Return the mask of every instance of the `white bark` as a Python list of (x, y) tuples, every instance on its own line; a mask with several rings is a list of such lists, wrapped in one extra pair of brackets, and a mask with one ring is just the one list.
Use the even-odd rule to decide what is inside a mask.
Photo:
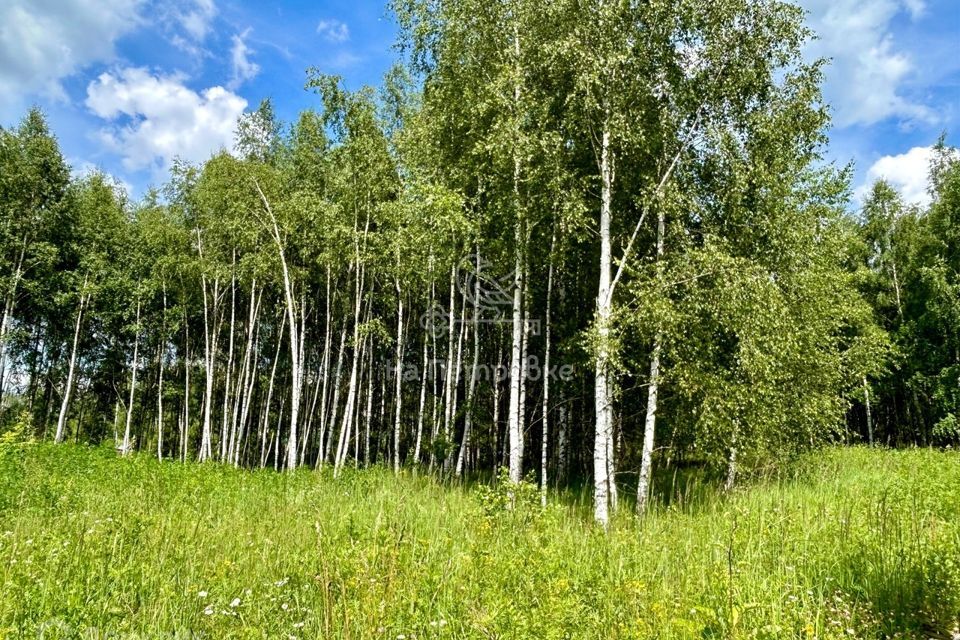
[[(640, 473), (638, 482), (637, 513), (642, 515), (646, 510), (650, 495), (652, 471), (652, 456), (655, 443), (655, 436), (662, 342), (662, 337), (658, 332), (654, 340), (653, 352), (651, 357), (650, 374), (648, 384), (648, 401), (646, 414)], [(657, 273), (658, 283), (662, 284), (663, 266), (663, 257), (665, 249), (665, 209), (661, 205), (658, 209), (658, 218), (656, 247)]]
[[(451, 436), (452, 407), (453, 403), (452, 397), (456, 390), (452, 388), (453, 380), (453, 373), (455, 354), (454, 330), (456, 318), (455, 289), (456, 275), (456, 268), (451, 268), (449, 287), (449, 304), (448, 335), (447, 356), (444, 371), (444, 410), (443, 437), (445, 447), (449, 447)], [(446, 466), (446, 454), (443, 461)]]
[(284, 239), (281, 234), (277, 220), (267, 199), (259, 184), (254, 182), (266, 212), (269, 217), (273, 239), (277, 249), (282, 270), (285, 300), (289, 333), (291, 356), (291, 403), (290, 428), (287, 446), (286, 470), (294, 470), (297, 465), (297, 431), (302, 388), (302, 349), (298, 327), (298, 311), (294, 291), (294, 287), (286, 258)]
[(404, 347), (404, 308), (401, 288), (399, 278), (396, 282), (396, 291), (398, 298), (398, 320), (396, 354), (395, 358), (396, 364), (395, 409), (393, 436), (393, 465), (395, 474), (399, 472), (400, 464), (400, 435), (402, 400), (403, 359)]
[(547, 294), (545, 316), (545, 344), (544, 361), (542, 370), (543, 382), (542, 415), (541, 469), (540, 487), (541, 505), (546, 507), (547, 501), (548, 460), (549, 426), (549, 398), (550, 376), (551, 336), (551, 303), (554, 267), (553, 261), (556, 239), (554, 234), (551, 241), (550, 257), (548, 269)]
[(652, 457), (657, 409), (661, 344), (659, 334), (655, 339), (650, 367), (648, 395), (644, 434), (641, 457), (641, 465), (638, 482), (637, 505), (638, 516), (644, 514), (647, 508), (651, 489)]
[(122, 451), (123, 455), (129, 455), (132, 451), (131, 433), (137, 377), (139, 350), (140, 318), (141, 310), (141, 303), (138, 297), (137, 305), (135, 329), (134, 351), (131, 366), (131, 379), (125, 429), (122, 447)]
[(341, 335), (338, 353), (337, 363), (335, 372), (333, 390), (331, 400), (331, 416), (321, 424), (320, 450), (316, 466), (321, 466), (326, 459), (329, 458), (333, 436), (333, 430), (336, 424), (338, 415), (342, 368), (347, 328), (344, 326), (341, 331)]
[(502, 459), (499, 453), (498, 438), (499, 440), (500, 404), (500, 383), (499, 379), (500, 373), (503, 363), (499, 340), (497, 342), (497, 353), (498, 351), (497, 366), (493, 378), (492, 387), (493, 403), (492, 414), (493, 466), (493, 473), (497, 473)]
[(566, 479), (567, 457), (568, 425), (568, 410), (562, 387), (559, 394), (559, 404), (557, 413), (558, 420), (557, 449), (557, 483), (561, 482)]
[[(365, 465), (369, 463), (369, 442), (372, 418), (374, 379), (374, 372), (373, 361), (374, 351), (371, 338), (371, 343), (368, 354), (367, 377), (366, 403), (364, 415), (365, 433), (364, 438), (364, 457)], [(359, 464), (360, 457), (359, 452), (359, 432), (356, 441), (354, 460), (355, 460), (355, 466)]]
[(363, 269), (359, 262), (359, 251), (355, 285), (356, 289), (354, 313), (353, 339), (354, 349), (352, 360), (351, 372), (348, 385), (346, 402), (334, 464), (334, 477), (338, 475), (346, 456), (346, 451), (350, 430), (354, 416), (354, 408), (357, 392), (357, 382), (358, 364), (362, 354), (359, 336), (359, 331), (363, 284)]
[(428, 374), (427, 370), (428, 364), (428, 343), (425, 335), (423, 343), (423, 351), (421, 377), (421, 381), (417, 419), (417, 427), (413, 459), (413, 464), (416, 465), (420, 463), (420, 456), (422, 440), (427, 382)]
[(476, 266), (478, 273), (476, 278), (473, 299), (472, 323), (473, 341), (473, 358), (467, 392), (467, 403), (465, 415), (463, 437), (456, 467), (456, 476), (460, 477), (464, 470), (466, 457), (470, 448), (472, 420), (477, 373), (479, 362), (479, 312), (480, 280), (479, 276), (480, 264), (479, 247), (476, 253)]
[(163, 393), (164, 369), (167, 343), (166, 326), (165, 319), (166, 321), (167, 299), (165, 281), (162, 285), (162, 315), (160, 345), (160, 353), (158, 361), (157, 409), (157, 454), (159, 462), (163, 460), (163, 441), (164, 429), (163, 421), (164, 417), (163, 408)]
[(235, 416), (231, 439), (231, 461), (235, 466), (239, 466), (240, 453), (252, 402), (252, 396), (256, 378), (256, 362), (259, 340), (259, 312), (262, 299), (262, 290), (258, 292), (256, 279), (252, 280), (250, 298), (250, 314), (248, 319), (247, 336), (247, 342), (243, 359), (242, 386), (239, 413), (239, 417)]
[(220, 462), (226, 462), (228, 453), (229, 437), (228, 426), (230, 422), (230, 413), (231, 383), (233, 374), (235, 335), (236, 301), (236, 284), (235, 265), (236, 259), (234, 251), (231, 285), (231, 306), (228, 351), (228, 357), (225, 375), (225, 380), (221, 421), (220, 452)]
[(80, 332), (84, 310), (87, 300), (86, 286), (88, 278), (84, 278), (77, 313), (68, 370), (66, 385), (63, 395), (54, 442), (58, 444), (64, 441), (65, 430), (66, 422), (73, 385)]
[(186, 309), (184, 309), (184, 329), (185, 333), (184, 346), (184, 397), (183, 414), (181, 428), (181, 462), (186, 462), (190, 431), (190, 373), (191, 363), (189, 339), (189, 320), (186, 313)]
[[(512, 306), (513, 318), (512, 343), (510, 373), (510, 387), (508, 416), (509, 462), (509, 480), (515, 484), (521, 481), (523, 451), (521, 413), (521, 399), (526, 363), (521, 363), (524, 321), (523, 312), (523, 245), (525, 237), (519, 187), (521, 175), (521, 163), (518, 149), (514, 147), (513, 154), (514, 171), (513, 178), (513, 195), (515, 214), (515, 263), (513, 301)], [(515, 62), (514, 107), (519, 113), (521, 97), (521, 76), (519, 71), (521, 51), (519, 25), (515, 23), (513, 37)]]
[(5, 299), (3, 316), (0, 320), (0, 406), (2, 406), (2, 401), (5, 389), (6, 375), (7, 353), (6, 347), (9, 325), (12, 320), (16, 304), (16, 296), (18, 287), (23, 274), (23, 266), (28, 242), (27, 237), (27, 232), (25, 232), (22, 240), (19, 254), (10, 286)]
[(610, 234), (612, 193), (614, 177), (612, 153), (610, 147), (610, 133), (605, 125), (602, 135), (601, 168), (602, 189), (599, 233), (601, 241), (600, 272), (597, 307), (597, 347), (595, 379), (595, 404), (596, 418), (594, 448), (594, 519), (604, 527), (609, 523), (610, 480), (608, 461), (608, 452), (612, 426), (612, 401), (609, 377), (610, 357), (610, 343), (611, 301), (610, 295), (611, 279), (611, 245)]
[[(219, 279), (214, 277), (212, 293), (208, 292), (208, 281), (205, 273), (201, 273), (201, 283), (204, 311), (204, 351), (205, 389), (203, 407), (203, 424), (200, 450), (198, 459), (202, 462), (208, 460), (212, 455), (212, 434), (211, 415), (213, 398), (217, 337), (216, 318), (219, 294)], [(199, 255), (203, 260), (203, 254), (201, 232), (197, 229), (197, 243)]]
[(268, 458), (267, 441), (269, 430), (269, 420), (275, 380), (280, 351), (283, 341), (283, 335), (287, 317), (285, 314), (281, 316), (281, 325), (277, 337), (277, 342), (276, 351), (273, 360), (266, 401), (263, 409), (261, 447), (261, 468), (265, 466)]
[(459, 389), (462, 372), (462, 365), (463, 347), (467, 328), (466, 317), (466, 296), (462, 298), (460, 318), (460, 329), (457, 346), (455, 363), (453, 368), (454, 374), (451, 390), (452, 390), (450, 416), (451, 414), (451, 429), (447, 443), (448, 447), (448, 453), (445, 459), (444, 468), (448, 473), (453, 464), (453, 440), (455, 429), (456, 418), (459, 407)]

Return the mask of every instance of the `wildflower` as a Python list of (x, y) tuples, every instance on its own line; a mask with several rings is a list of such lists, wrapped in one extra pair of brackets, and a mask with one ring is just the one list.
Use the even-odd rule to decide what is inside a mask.
[(273, 584), (277, 587), (281, 587), (285, 586), (288, 582), (289, 578), (283, 578), (283, 579), (276, 582)]
[(305, 626), (305, 622), (301, 621), (302, 622), (298, 622), (293, 625), (294, 628), (299, 629)]
[(204, 614), (208, 616), (213, 614), (214, 612), (213, 607), (208, 605), (204, 610)]
[(288, 610), (288, 604), (286, 603), (284, 603), (281, 605), (281, 609), (285, 611)]
[(198, 596), (201, 598), (205, 598), (208, 596), (208, 592), (204, 590), (198, 592)]
[(241, 602), (241, 600), (238, 596), (237, 598), (235, 598), (231, 601), (230, 606), (231, 608), (235, 608), (239, 606)]

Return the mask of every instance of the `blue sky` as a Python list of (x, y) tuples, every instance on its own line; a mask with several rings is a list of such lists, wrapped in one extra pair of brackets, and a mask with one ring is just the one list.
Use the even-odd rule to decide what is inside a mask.
[[(289, 121), (302, 109), (318, 104), (316, 97), (302, 89), (307, 66), (342, 75), (350, 88), (377, 83), (394, 59), (395, 25), (380, 0), (345, 2), (295, 0), (254, 2), (227, 0), (0, 0), (0, 123), (11, 126), (34, 103), (47, 113), (69, 161), (79, 173), (97, 166), (121, 179), (137, 196), (150, 184), (161, 183), (174, 156), (200, 162), (221, 146), (230, 146), (236, 117), (266, 97), (272, 98), (280, 116)], [(891, 180), (911, 202), (924, 202), (929, 147), (944, 130), (952, 143), (960, 121), (960, 7), (959, 0), (800, 0), (820, 38), (809, 47), (809, 57), (831, 57), (824, 90), (834, 115), (828, 158), (840, 163), (855, 162), (857, 189), (879, 176)]]

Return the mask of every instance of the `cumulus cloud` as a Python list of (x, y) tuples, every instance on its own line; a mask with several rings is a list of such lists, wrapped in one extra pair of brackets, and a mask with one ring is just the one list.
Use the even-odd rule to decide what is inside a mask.
[(163, 29), (172, 44), (192, 56), (200, 58), (210, 55), (203, 47), (204, 42), (213, 29), (213, 23), (218, 11), (214, 0), (165, 0), (156, 4), (156, 19)]
[(95, 164), (85, 160), (80, 160), (70, 159), (69, 163), (71, 167), (71, 175), (74, 180), (86, 179), (95, 175), (100, 175), (105, 177), (108, 183), (112, 184), (118, 196), (125, 200), (131, 199), (134, 193), (134, 187), (128, 182), (108, 172), (101, 167)]
[(842, 127), (853, 125), (870, 125), (889, 118), (898, 118), (909, 121), (918, 120), (929, 122), (935, 121), (935, 115), (927, 106), (904, 95), (903, 86), (915, 69), (909, 53), (898, 50), (890, 30), (891, 21), (904, 11), (915, 20), (926, 10), (923, 0), (801, 0), (801, 4), (809, 11), (809, 23), (821, 38), (811, 45), (811, 55), (833, 59), (825, 91), (835, 110), (835, 123)]
[(317, 27), (317, 32), (325, 39), (334, 43), (343, 43), (350, 39), (350, 35), (348, 25), (335, 19), (326, 19), (320, 21)]
[(196, 41), (202, 42), (211, 30), (211, 23), (217, 12), (214, 0), (191, 0), (186, 6), (178, 10), (176, 14), (177, 20), (190, 37)]
[(248, 80), (252, 79), (259, 73), (260, 69), (259, 65), (251, 61), (249, 57), (254, 51), (249, 48), (245, 41), (251, 31), (250, 27), (241, 34), (237, 34), (232, 37), (231, 57), (232, 61), (232, 76), (227, 88), (234, 90)]
[(882, 179), (898, 190), (906, 204), (930, 205), (931, 197), (928, 191), (930, 163), (933, 153), (933, 147), (915, 147), (903, 154), (883, 156), (868, 169), (865, 184), (858, 188), (855, 195), (860, 202), (864, 200), (875, 181)]
[(203, 161), (220, 148), (231, 148), (237, 120), (247, 106), (246, 100), (223, 87), (215, 86), (197, 92), (185, 86), (183, 77), (179, 75), (155, 75), (143, 68), (128, 68), (115, 72), (102, 74), (88, 85), (86, 103), (93, 113), (112, 123), (100, 131), (100, 139), (107, 148), (121, 156), (124, 168), (130, 170), (152, 169), (156, 175), (167, 170), (176, 156), (191, 162)]
[(38, 93), (63, 98), (61, 80), (96, 62), (111, 61), (114, 57), (114, 45), (117, 40), (141, 25), (140, 10), (144, 4), (142, 0), (59, 0), (55, 2), (31, 0), (4, 0), (0, 5), (0, 103), (11, 102), (30, 94)]

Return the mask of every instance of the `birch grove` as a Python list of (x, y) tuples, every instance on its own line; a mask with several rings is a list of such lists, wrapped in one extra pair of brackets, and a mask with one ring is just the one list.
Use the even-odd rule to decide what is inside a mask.
[[(0, 350), (0, 416), (20, 420), (56, 442), (116, 438), (120, 452), (147, 451), (166, 461), (222, 463), (247, 468), (327, 468), (335, 478), (366, 465), (459, 479), (504, 475), (509, 484), (534, 480), (544, 507), (555, 489), (588, 485), (596, 522), (606, 528), (618, 512), (643, 514), (670, 490), (661, 479), (688, 463), (712, 465), (733, 486), (740, 478), (837, 437), (881, 443), (899, 415), (925, 443), (950, 436), (957, 422), (948, 400), (949, 375), (929, 372), (919, 359), (904, 360), (914, 382), (891, 378), (891, 344), (922, 344), (945, 371), (953, 355), (910, 332), (944, 332), (956, 310), (954, 256), (934, 241), (950, 235), (951, 151), (943, 145), (938, 199), (927, 217), (910, 213), (883, 184), (876, 186), (858, 223), (846, 211), (849, 173), (823, 163), (823, 137), (829, 118), (820, 94), (822, 63), (803, 58), (810, 35), (798, 8), (775, 0), (659, 3), (395, 0), (402, 60), (378, 88), (348, 89), (340, 78), (308, 69), (312, 108), (283, 123), (266, 100), (237, 122), (235, 145), (198, 164), (176, 162), (165, 185), (133, 202), (104, 174), (73, 178), (39, 111), (0, 135), (2, 228)], [(916, 295), (924, 287), (939, 291), (937, 314), (917, 311)], [(934, 411), (924, 406), (924, 393), (944, 404)], [(918, 266), (923, 255), (941, 260)]]

